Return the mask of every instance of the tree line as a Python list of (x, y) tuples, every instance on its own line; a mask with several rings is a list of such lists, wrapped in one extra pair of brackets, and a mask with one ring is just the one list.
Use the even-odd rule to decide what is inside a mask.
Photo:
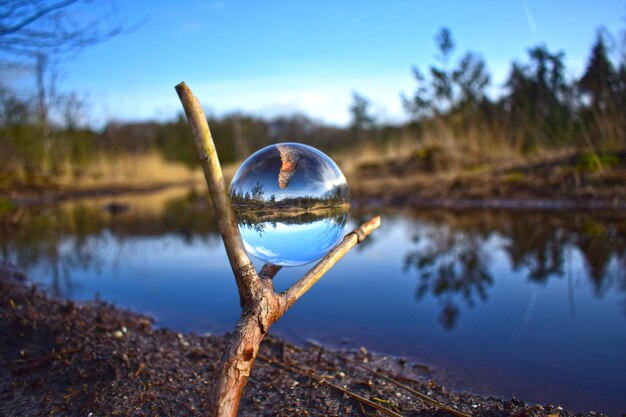
[[(209, 121), (222, 161), (226, 163), (244, 158), (255, 150), (272, 143), (289, 140), (307, 143), (327, 152), (352, 151), (365, 144), (384, 147), (401, 138), (418, 143), (427, 142), (488, 152), (495, 147), (522, 153), (530, 153), (546, 148), (585, 148), (595, 152), (623, 147), (626, 143), (626, 54), (626, 45), (619, 45), (606, 30), (599, 30), (590, 51), (583, 73), (574, 78), (568, 78), (563, 51), (552, 51), (543, 45), (530, 48), (525, 62), (513, 62), (501, 95), (494, 97), (488, 93), (492, 78), (482, 57), (475, 52), (467, 52), (457, 57), (454, 39), (450, 30), (442, 28), (435, 38), (438, 53), (433, 64), (426, 69), (412, 68), (416, 84), (415, 93), (401, 97), (408, 116), (408, 123), (388, 123), (378, 120), (371, 110), (371, 102), (363, 95), (355, 91), (349, 109), (351, 120), (347, 127), (331, 126), (302, 114), (285, 115), (268, 119), (248, 114), (234, 113), (218, 117), (210, 116)], [(48, 88), (25, 97), (0, 82), (0, 158), (3, 162), (0, 174), (6, 176), (13, 172), (29, 173), (46, 172), (54, 174), (68, 168), (84, 166), (96, 155), (156, 151), (167, 160), (181, 162), (194, 169), (198, 163), (190, 131), (182, 114), (168, 122), (110, 123), (101, 131), (94, 131), (84, 122), (89, 105), (77, 94), (52, 94)], [(32, 57), (36, 71), (39, 54)], [(111, 36), (107, 31), (102, 37)]]
[(347, 186), (343, 185), (334, 185), (327, 191), (320, 193), (305, 194), (297, 196), (281, 197), (277, 199), (276, 194), (266, 195), (263, 184), (259, 181), (257, 181), (247, 189), (239, 188), (232, 189), (230, 195), (233, 206), (237, 211), (243, 212), (247, 210), (258, 211), (267, 211), (274, 212), (278, 209), (310, 209), (316, 207), (325, 208), (332, 207), (336, 207), (349, 204), (350, 194)]
[(446, 134), (462, 141), (472, 136), (487, 138), (525, 152), (544, 147), (586, 146), (596, 150), (618, 148), (626, 144), (626, 70), (626, 38), (619, 49), (612, 37), (605, 29), (599, 29), (583, 72), (579, 77), (568, 80), (563, 51), (551, 51), (544, 45), (529, 48), (526, 62), (512, 62), (501, 97), (491, 98), (487, 93), (491, 78), (484, 60), (477, 53), (467, 52), (453, 65), (455, 45), (451, 32), (444, 28), (435, 37), (438, 51), (437, 63), (425, 72), (414, 67), (414, 76), (418, 87), (412, 97), (404, 97), (404, 105), (412, 116), (414, 125), (423, 130), (443, 130)]

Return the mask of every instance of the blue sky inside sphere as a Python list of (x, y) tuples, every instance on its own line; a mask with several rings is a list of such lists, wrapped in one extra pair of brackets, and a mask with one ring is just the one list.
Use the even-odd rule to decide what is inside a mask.
[[(347, 223), (350, 200), (346, 179), (336, 164), (322, 152), (310, 146), (296, 143), (283, 143), (268, 146), (254, 153), (240, 166), (231, 183), (230, 192), (243, 241), (248, 253), (265, 262), (283, 266), (299, 266), (318, 260), (331, 250), (343, 237)], [(283, 160), (295, 161), (293, 172), (288, 181), (281, 182)]]
[(287, 224), (280, 222), (266, 222), (262, 224), (262, 232), (254, 228), (240, 224), (239, 227), (245, 247), (248, 253), (263, 261), (282, 266), (298, 266), (310, 263), (318, 260), (327, 254), (332, 248), (338, 244), (344, 235), (347, 223), (347, 216), (342, 216), (323, 219), (309, 223), (297, 224)]

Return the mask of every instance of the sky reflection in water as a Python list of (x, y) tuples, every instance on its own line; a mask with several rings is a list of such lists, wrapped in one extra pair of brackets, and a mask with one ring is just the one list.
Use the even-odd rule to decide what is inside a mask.
[(300, 266), (319, 259), (332, 249), (343, 237), (348, 215), (341, 215), (336, 217), (297, 224), (287, 224), (280, 222), (259, 222), (253, 225), (239, 224), (239, 228), (247, 251), (254, 256), (268, 262), (285, 266)]
[(350, 196), (347, 182), (339, 167), (324, 153), (307, 145), (288, 142), (265, 147), (251, 155), (239, 168), (232, 181), (229, 192), (243, 241), (248, 252), (263, 261), (282, 266), (299, 266), (318, 260), (334, 247), (343, 236), (350, 205)]
[[(301, 343), (308, 337), (337, 347), (343, 342), (428, 363), (439, 369), (435, 378), (451, 387), (507, 397), (514, 395), (530, 402), (552, 402), (577, 410), (598, 410), (615, 414), (625, 409), (626, 375), (626, 249), (625, 218), (598, 218), (582, 213), (557, 214), (492, 212), (440, 212), (408, 213), (383, 216), (383, 228), (345, 257), (271, 329), (273, 333)], [(161, 219), (176, 219), (174, 224), (157, 223), (156, 219), (145, 218), (145, 228), (132, 212), (111, 218), (83, 206), (31, 215), (18, 234), (2, 232), (2, 257), (29, 269), (34, 279), (59, 294), (77, 299), (93, 299), (96, 293), (103, 299), (156, 316), (158, 324), (183, 331), (220, 333), (232, 329), (238, 317), (238, 297), (224, 249), (210, 221), (185, 214), (177, 204), (168, 204)], [(311, 267), (283, 268), (275, 278), (277, 289), (284, 289)], [(317, 232), (325, 221), (317, 221), (303, 227)], [(303, 247), (315, 233), (301, 237)]]

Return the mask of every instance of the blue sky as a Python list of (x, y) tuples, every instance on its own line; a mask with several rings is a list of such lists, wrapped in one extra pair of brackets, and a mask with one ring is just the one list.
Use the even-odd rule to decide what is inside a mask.
[[(441, 26), (450, 27), (456, 41), (458, 54), (469, 50), (480, 52), (493, 76), (493, 92), (502, 83), (513, 60), (525, 60), (527, 48), (544, 43), (551, 50), (564, 49), (570, 77), (578, 75), (583, 68), (597, 28), (602, 25), (614, 34), (620, 34), (626, 27), (626, 0), (572, 0), (398, 1), (212, 1), (149, 1), (117, 2), (119, 15), (129, 24), (144, 21), (136, 30), (90, 48), (61, 67), (60, 89), (85, 94), (91, 106), (91, 122), (99, 125), (109, 120), (170, 119), (179, 112), (180, 107), (173, 86), (184, 79), (208, 109), (218, 115), (237, 110), (268, 116), (300, 111), (325, 121), (340, 124), (347, 122), (351, 91), (357, 91), (370, 99), (378, 116), (385, 120), (401, 120), (404, 114), (399, 97), (401, 93), (411, 94), (415, 86), (410, 72), (413, 64), (425, 69), (432, 62), (435, 51), (433, 37)], [(91, 7), (102, 7), (102, 3), (93, 2)]]

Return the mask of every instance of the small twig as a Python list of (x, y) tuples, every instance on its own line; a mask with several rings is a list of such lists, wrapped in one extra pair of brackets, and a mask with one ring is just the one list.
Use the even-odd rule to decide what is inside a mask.
[(11, 218), (11, 222), (13, 225), (17, 225), (21, 219), (24, 214), (25, 214), (26, 210), (24, 206), (20, 206), (16, 212)]
[(371, 417), (369, 413), (366, 412), (362, 404), (362, 403), (359, 402), (358, 404), (361, 414), (365, 416), (366, 417)]
[(362, 241), (376, 229), (380, 226), (380, 216), (376, 216), (356, 229), (352, 232), (345, 236), (341, 243), (332, 250), (321, 260), (305, 275), (291, 287), (283, 293), (287, 300), (287, 306), (288, 308), (313, 286), (326, 272), (354, 246)]
[(143, 362), (141, 362), (138, 366), (136, 370), (133, 375), (134, 377), (135, 378), (136, 378), (141, 374), (145, 367), (145, 363)]
[(280, 266), (269, 263), (266, 263), (262, 268), (259, 274), (262, 279), (269, 279), (269, 280), (273, 279), (275, 275), (279, 272), (282, 267)]
[(373, 396), (371, 397), (370, 397), (372, 401), (377, 403), (384, 404), (390, 407), (393, 411), (397, 412), (401, 411), (399, 409), (392, 401)]
[(79, 352), (83, 349), (80, 348), (72, 348), (68, 349), (63, 349), (57, 352), (52, 351), (45, 355), (41, 357), (32, 358), (16, 359), (9, 361), (15, 363), (34, 363), (51, 359), (60, 358), (66, 355)]
[[(333, 353), (340, 359), (362, 369), (399, 387), (408, 391), (418, 397), (423, 402), (427, 404), (438, 408), (448, 412), (458, 417), (469, 417), (469, 415), (459, 411), (436, 400), (427, 395), (420, 392), (396, 380), (395, 378), (407, 380), (407, 382), (420, 383), (417, 381), (399, 376), (391, 377), (370, 368), (363, 363), (339, 354), (337, 351), (330, 351)], [(321, 354), (323, 351), (323, 346), (316, 344), (313, 345), (320, 349), (320, 354), (318, 355), (317, 362), (322, 360)], [(324, 359), (327, 364), (334, 365), (331, 361)]]
[(349, 396), (364, 404), (365, 404), (388, 416), (397, 417), (402, 417), (401, 415), (359, 395), (349, 390), (330, 382), (325, 378), (319, 376), (311, 371), (307, 372), (295, 363), (291, 363), (291, 368), (284, 364), (263, 355), (258, 355), (259, 359), (290, 372), (295, 371), (301, 375), (310, 377), (314, 379), (320, 384), (324, 384)]
[[(320, 382), (325, 384), (335, 389), (340, 391), (349, 396), (356, 399), (361, 402), (379, 411), (388, 416), (397, 417), (402, 417), (402, 415), (394, 411), (388, 409), (349, 390), (345, 389), (326, 380), (320, 379)], [(314, 378), (319, 378), (315, 374)]]
[(427, 404), (438, 408), (458, 417), (470, 417), (469, 415), (444, 404), (402, 383), (363, 364), (357, 361), (352, 360), (348, 358), (343, 358), (347, 361), (371, 373), (376, 376), (385, 380), (399, 387), (408, 391), (416, 396), (422, 401)]
[(73, 348), (71, 349), (65, 349), (58, 352), (51, 352), (44, 356), (36, 358), (19, 360), (14, 360), (13, 362), (23, 361), (27, 364), (25, 366), (11, 371), (15, 374), (24, 374), (34, 372), (47, 366), (55, 360), (59, 360), (64, 356), (79, 352), (83, 349)]

